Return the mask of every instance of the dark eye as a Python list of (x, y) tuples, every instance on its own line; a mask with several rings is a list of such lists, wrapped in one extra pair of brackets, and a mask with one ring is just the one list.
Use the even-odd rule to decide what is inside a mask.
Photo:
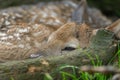
[(62, 51), (71, 51), (77, 49), (73, 47), (64, 47), (66, 48), (62, 49)]

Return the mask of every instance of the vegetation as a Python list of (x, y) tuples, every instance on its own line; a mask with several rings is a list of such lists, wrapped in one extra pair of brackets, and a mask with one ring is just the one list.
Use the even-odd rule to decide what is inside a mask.
[[(60, 67), (58, 68), (60, 69), (57, 69), (56, 73), (52, 73), (54, 74), (59, 73), (61, 75), (62, 79), (57, 79), (60, 80), (107, 80), (112, 78), (112, 75), (111, 74), (107, 75), (101, 73), (97, 73), (91, 74), (87, 72), (83, 72), (79, 70), (79, 67), (70, 65), (64, 65)], [(118, 65), (116, 66), (120, 68), (120, 46), (118, 43), (118, 50), (115, 56), (113, 56), (113, 57), (108, 64), (112, 64), (112, 62), (117, 56), (118, 58), (117, 64), (118, 62)], [(96, 66), (102, 66), (103, 65), (101, 61), (98, 56), (96, 56), (97, 60), (97, 63), (95, 63), (93, 59), (91, 62), (94, 68), (95, 65)], [(44, 80), (54, 80), (52, 76), (51, 75), (53, 74), (46, 73), (44, 76)], [(63, 69), (69, 69), (69, 67), (72, 71), (73, 72), (68, 72)], [(92, 58), (92, 56), (88, 55), (91, 60)]]
[(111, 15), (116, 15), (120, 17), (120, 7), (119, 9), (120, 0), (114, 0), (116, 1), (110, 0), (98, 0), (100, 1), (94, 0), (88, 0), (88, 2), (90, 6), (94, 6), (100, 9), (105, 13), (108, 15), (108, 14)]

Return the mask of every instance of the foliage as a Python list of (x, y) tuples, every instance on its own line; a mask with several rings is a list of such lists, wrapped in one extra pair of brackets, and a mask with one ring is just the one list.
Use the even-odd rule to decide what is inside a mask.
[(120, 7), (119, 9), (120, 0), (113, 0), (115, 1), (111, 0), (98, 0), (100, 1), (94, 0), (88, 0), (88, 2), (90, 6), (94, 6), (100, 9), (105, 13), (110, 15), (114, 14), (120, 17)]

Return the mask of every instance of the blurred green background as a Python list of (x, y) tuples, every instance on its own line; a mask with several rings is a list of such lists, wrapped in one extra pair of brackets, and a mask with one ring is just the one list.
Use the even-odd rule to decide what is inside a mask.
[[(100, 9), (101, 11), (102, 9), (102, 12), (109, 16), (112, 16), (110, 15), (114, 16), (113, 15), (119, 17), (120, 17), (120, 0), (87, 0), (89, 5), (89, 6), (94, 7), (96, 7)], [(24, 4), (31, 4), (36, 3), (40, 1), (59, 1), (57, 0), (0, 0), (0, 8), (5, 8), (6, 7), (19, 5)], [(60, 1), (62, 0), (58, 0)]]
[(93, 6), (94, 8), (94, 6), (102, 10), (102, 12), (108, 15), (114, 15), (120, 17), (120, 0), (88, 0), (88, 2), (89, 6)]

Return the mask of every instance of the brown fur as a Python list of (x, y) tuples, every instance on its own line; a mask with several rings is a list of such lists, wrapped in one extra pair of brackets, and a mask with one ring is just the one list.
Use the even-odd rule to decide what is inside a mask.
[(74, 44), (73, 45), (72, 47), (76, 47), (79, 46), (79, 43), (76, 37), (75, 36), (75, 31), (76, 27), (75, 23), (68, 23), (62, 26), (57, 30), (50, 35), (46, 44), (43, 44), (46, 46), (41, 47), (43, 48), (39, 50), (41, 51), (37, 52), (40, 54), (47, 55), (51, 56), (49, 55), (60, 55), (61, 53), (61, 49), (65, 48), (66, 46), (70, 46), (70, 44)]
[(78, 28), (79, 32), (78, 30), (78, 35), (79, 43), (81, 48), (84, 48), (89, 46), (89, 41), (91, 37), (92, 32), (92, 28), (89, 28), (91, 27), (86, 24), (84, 23), (78, 26)]
[[(1, 26), (0, 27), (1, 28), (0, 33), (0, 61), (3, 60), (12, 60), (17, 59), (17, 60), (29, 58), (32, 54), (40, 56), (57, 55), (61, 55), (61, 50), (66, 47), (72, 47), (76, 48), (80, 45), (81, 49), (82, 48), (89, 46), (89, 41), (92, 29), (91, 31), (91, 29), (88, 25), (84, 24), (76, 26), (76, 24), (72, 22), (68, 22), (70, 21), (71, 14), (73, 11), (77, 6), (77, 4), (76, 4), (71, 1), (70, 0), (70, 4), (65, 2), (65, 5), (64, 2), (57, 3), (57, 4), (53, 2), (51, 5), (51, 3), (45, 4), (41, 7), (39, 5), (23, 7), (17, 7), (9, 8), (4, 11), (0, 12), (0, 16), (2, 21), (0, 21)], [(105, 21), (106, 22), (110, 22), (104, 17), (102, 18), (103, 15), (98, 16), (95, 10), (90, 9), (91, 12), (94, 12), (93, 17), (99, 23), (103, 25)], [(77, 18), (82, 17), (82, 16), (77, 15), (76, 14)], [(99, 24), (92, 24), (96, 26)], [(81, 22), (87, 22), (82, 19), (83, 21)], [(91, 17), (92, 20), (92, 18), (89, 14), (88, 17)], [(17, 24), (20, 22), (21, 22), (21, 24)], [(82, 0), (84, 1), (86, 0)], [(89, 31), (90, 29), (90, 33)], [(78, 34), (78, 38), (77, 36)]]
[[(5, 33), (6, 35), (0, 36), (1, 39), (7, 37), (5, 40), (0, 40), (0, 60), (19, 59), (17, 60), (22, 59), (29, 58), (31, 55), (37, 53), (43, 56), (54, 55), (59, 55), (61, 54), (61, 50), (67, 46), (77, 47), (80, 44), (75, 36), (75, 31), (76, 27), (75, 23), (67, 23), (56, 30), (50, 27), (47, 27), (43, 25), (39, 24), (40, 25), (36, 24), (32, 25), (26, 24), (12, 25), (11, 29), (10, 29), (6, 32)], [(12, 36), (12, 38), (9, 38), (9, 36)], [(0, 34), (1, 35), (2, 35), (2, 33)]]
[(120, 39), (120, 19), (119, 19), (107, 27), (106, 28), (106, 29), (115, 33), (116, 37)]

